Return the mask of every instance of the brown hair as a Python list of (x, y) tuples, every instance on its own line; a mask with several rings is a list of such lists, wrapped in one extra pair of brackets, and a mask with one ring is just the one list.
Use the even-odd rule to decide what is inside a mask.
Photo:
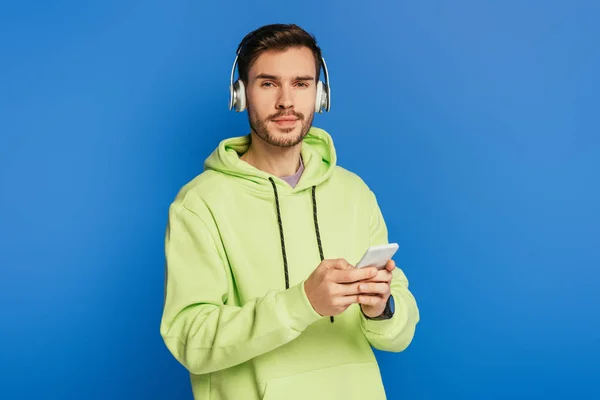
[(262, 53), (269, 50), (282, 51), (292, 47), (306, 47), (311, 50), (315, 58), (316, 74), (316, 80), (319, 80), (321, 65), (321, 50), (317, 44), (314, 36), (298, 26), (294, 24), (272, 24), (263, 26), (247, 34), (242, 40), (238, 47), (238, 73), (241, 80), (247, 84), (249, 70), (253, 64)]

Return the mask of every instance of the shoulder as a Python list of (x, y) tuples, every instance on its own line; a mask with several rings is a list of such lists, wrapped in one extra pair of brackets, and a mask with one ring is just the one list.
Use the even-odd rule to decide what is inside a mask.
[(366, 192), (370, 192), (372, 190), (370, 188), (363, 178), (362, 178), (356, 173), (338, 165), (336, 165), (332, 177), (337, 183), (349, 188), (353, 190), (358, 190)]
[(171, 203), (170, 207), (173, 209), (185, 209), (200, 216), (207, 210), (206, 204), (209, 198), (220, 192), (228, 186), (223, 184), (225, 179), (222, 174), (211, 170), (206, 170), (187, 182), (179, 189)]
[(336, 166), (331, 178), (331, 186), (334, 187), (337, 193), (343, 193), (344, 196), (348, 196), (353, 199), (353, 201), (357, 202), (366, 206), (372, 206), (376, 201), (375, 195), (372, 189), (364, 179), (356, 173), (338, 165)]

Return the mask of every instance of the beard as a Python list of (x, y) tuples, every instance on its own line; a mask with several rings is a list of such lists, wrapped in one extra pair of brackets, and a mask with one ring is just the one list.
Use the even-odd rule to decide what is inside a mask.
[[(271, 145), (279, 147), (292, 147), (302, 142), (312, 125), (314, 115), (312, 111), (306, 120), (304, 114), (293, 111), (282, 111), (262, 119), (257, 115), (251, 107), (248, 107), (248, 116), (251, 129), (264, 141)], [(300, 132), (296, 135), (290, 137), (289, 135), (280, 136), (269, 131), (267, 127), (268, 121), (285, 116), (293, 116), (299, 119), (300, 125)], [(279, 131), (286, 134), (293, 131), (297, 128), (296, 126), (289, 128), (279, 128)]]

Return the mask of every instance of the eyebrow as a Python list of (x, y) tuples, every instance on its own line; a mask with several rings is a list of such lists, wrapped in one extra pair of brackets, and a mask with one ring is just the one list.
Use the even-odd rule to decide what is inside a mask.
[[(258, 75), (257, 75), (255, 79), (262, 79), (277, 80), (281, 80), (278, 76), (262, 73)], [(298, 76), (294, 78), (294, 80), (301, 81), (306, 81), (315, 80), (314, 76), (306, 75), (304, 76)]]

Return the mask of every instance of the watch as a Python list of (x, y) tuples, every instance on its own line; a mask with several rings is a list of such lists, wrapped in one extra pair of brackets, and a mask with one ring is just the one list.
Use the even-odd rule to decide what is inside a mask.
[(382, 314), (378, 316), (373, 318), (368, 316), (363, 313), (364, 316), (369, 320), (387, 320), (392, 318), (394, 314), (395, 308), (394, 300), (393, 295), (390, 294), (387, 301), (386, 306)]

